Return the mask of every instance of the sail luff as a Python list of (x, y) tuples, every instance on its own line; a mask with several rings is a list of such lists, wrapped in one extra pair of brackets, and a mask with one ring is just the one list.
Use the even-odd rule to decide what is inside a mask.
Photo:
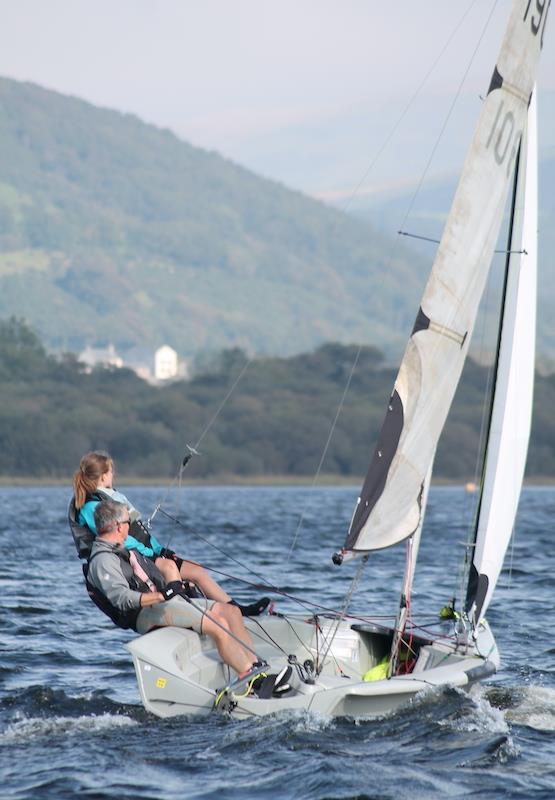
[(366, 551), (384, 548), (413, 534), (421, 520), (424, 482), (459, 380), (500, 227), (514, 163), (524, 128), (544, 31), (547, 6), (532, 9), (529, 0), (515, 0), (487, 95), (483, 103), (479, 119), (412, 333), (403, 358), (374, 456), (356, 507), (344, 550)]
[(530, 105), (527, 130), (522, 146), (518, 169), (509, 248), (507, 284), (491, 422), (488, 438), (482, 494), (477, 524), (476, 540), (471, 567), (466, 602), (466, 611), (476, 621), (485, 613), (497, 582), (514, 525), (526, 461), (532, 413), (535, 354), (535, 322), (537, 267), (537, 124), (536, 99), (534, 94)]

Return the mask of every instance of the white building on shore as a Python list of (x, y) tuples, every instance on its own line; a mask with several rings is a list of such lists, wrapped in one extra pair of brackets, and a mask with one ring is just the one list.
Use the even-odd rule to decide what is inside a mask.
[(89, 372), (96, 366), (111, 366), (121, 368), (124, 364), (123, 360), (117, 353), (113, 344), (110, 344), (106, 347), (95, 347), (87, 346), (78, 357), (80, 361), (86, 365)]
[(155, 384), (178, 378), (188, 378), (188, 362), (180, 360), (176, 351), (168, 345), (162, 345), (153, 353), (145, 348), (134, 348), (126, 352), (124, 357), (119, 356), (113, 344), (106, 347), (97, 347), (87, 346), (79, 356), (79, 360), (85, 365), (88, 373), (96, 366), (126, 367), (132, 370), (143, 380)]
[(163, 345), (155, 351), (154, 358), (154, 376), (155, 380), (162, 381), (172, 379), (177, 377), (179, 372), (179, 363), (176, 351), (168, 345)]

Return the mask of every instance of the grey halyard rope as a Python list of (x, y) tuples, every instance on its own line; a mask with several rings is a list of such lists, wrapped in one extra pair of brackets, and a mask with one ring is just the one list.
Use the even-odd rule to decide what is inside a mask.
[(345, 598), (343, 608), (337, 618), (333, 632), (327, 643), (327, 647), (321, 658), (321, 663), (317, 664), (316, 670), (316, 674), (320, 675), (325, 664), (326, 659), (339, 629), (339, 627), (345, 618), (354, 593), (357, 587), (368, 559), (367, 554), (362, 558), (351, 584), (351, 586)]
[[(315, 474), (310, 488), (313, 490), (318, 479), (326, 456), (341, 412), (343, 408), (358, 361), (362, 350), (362, 345), (359, 345), (353, 361), (347, 381), (339, 404), (333, 421)], [(290, 560), (298, 538), (299, 533), (303, 524), (306, 511), (307, 500), (305, 506), (301, 514), (287, 558), (287, 563)]]
[(372, 170), (389, 144), (397, 130), (424, 86), (432, 74), (460, 28), (472, 9), (478, 0), (474, 0), (464, 13), (456, 25), (447, 39), (443, 47), (426, 73), (417, 88), (399, 116), (358, 183), (345, 202), (342, 209), (346, 213), (352, 201), (358, 194), (361, 188), (368, 178)]
[[(193, 455), (200, 455), (198, 449), (202, 441), (208, 433), (216, 421), (248, 368), (254, 359), (250, 357), (245, 363), (228, 391), (210, 420), (199, 437), (193, 448), (187, 444), (185, 445), (189, 455), (185, 455), (180, 464), (178, 471), (168, 486), (164, 495), (155, 508), (147, 523), (148, 527), (166, 500), (173, 486), (177, 483), (179, 489), (181, 489), (183, 473), (190, 460)], [(171, 537), (166, 546), (169, 547)]]

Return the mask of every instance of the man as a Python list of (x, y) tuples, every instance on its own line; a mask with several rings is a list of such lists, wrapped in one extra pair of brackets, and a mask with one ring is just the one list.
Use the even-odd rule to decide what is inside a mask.
[[(183, 584), (179, 581), (167, 583), (152, 561), (133, 551), (126, 550), (123, 546), (130, 524), (129, 510), (125, 504), (107, 499), (98, 503), (94, 512), (94, 520), (98, 534), (93, 544), (88, 564), (87, 580), (92, 598), (119, 626), (133, 629), (142, 634), (155, 627), (172, 626), (190, 628), (213, 639), (221, 659), (237, 672), (239, 678), (247, 681), (255, 693), (269, 676), (261, 671), (265, 664), (257, 658), (250, 635), (246, 629), (239, 608), (230, 604), (199, 598), (188, 598), (183, 595)], [(291, 671), (289, 668), (265, 683), (275, 691), (284, 692)]]

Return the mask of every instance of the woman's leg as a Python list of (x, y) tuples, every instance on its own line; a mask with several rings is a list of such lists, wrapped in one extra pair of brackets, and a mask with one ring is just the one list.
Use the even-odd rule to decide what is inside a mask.
[(170, 559), (159, 557), (154, 561), (155, 565), (162, 574), (167, 584), (174, 581), (180, 581), (181, 579), (180, 573), (175, 562)]
[(230, 603), (231, 597), (210, 576), (206, 570), (200, 565), (194, 562), (184, 560), (179, 571), (181, 579), (190, 581), (196, 584), (207, 598), (223, 603)]
[(223, 603), (233, 603), (241, 612), (242, 616), (258, 616), (267, 608), (270, 603), (270, 598), (264, 597), (253, 603), (245, 605), (240, 604), (233, 600), (225, 591), (208, 573), (201, 565), (195, 562), (183, 560), (180, 570), (181, 579), (190, 581), (198, 586), (206, 598)]

